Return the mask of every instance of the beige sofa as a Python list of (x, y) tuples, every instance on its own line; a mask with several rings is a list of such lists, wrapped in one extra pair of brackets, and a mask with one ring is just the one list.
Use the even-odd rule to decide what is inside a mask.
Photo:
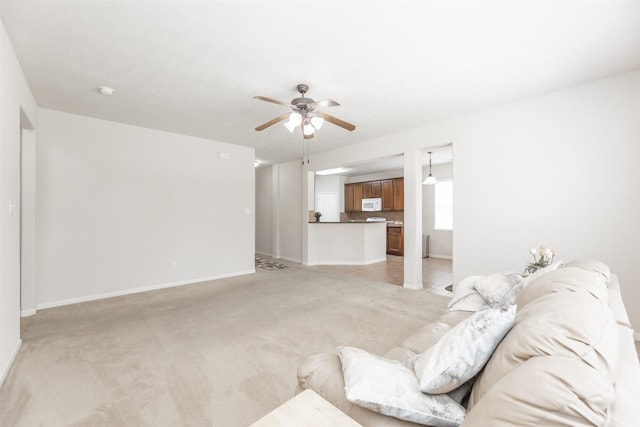
[[(518, 309), (513, 326), (498, 346), (484, 368), (476, 378), (466, 404), (467, 412), (462, 426), (636, 426), (640, 414), (640, 367), (633, 340), (633, 332), (623, 304), (617, 279), (604, 264), (594, 261), (576, 260), (531, 279), (517, 296), (516, 303)], [(323, 353), (310, 356), (298, 370), (299, 390), (310, 388), (364, 426), (408, 426), (414, 424), (379, 414), (346, 401), (340, 358), (336, 355)], [(385, 358), (404, 361), (426, 350), (454, 325), (469, 316), (470, 312), (448, 311), (437, 321), (427, 325), (384, 354)]]

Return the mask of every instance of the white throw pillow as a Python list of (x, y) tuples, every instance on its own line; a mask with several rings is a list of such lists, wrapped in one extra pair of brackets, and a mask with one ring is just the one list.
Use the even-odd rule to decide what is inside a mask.
[(347, 400), (355, 404), (385, 415), (420, 424), (441, 427), (456, 427), (463, 422), (466, 410), (446, 394), (440, 395), (429, 395), (421, 392), (414, 372), (398, 361), (386, 359), (356, 348), (355, 347), (338, 347), (345, 383), (345, 388)]
[(482, 276), (470, 276), (453, 286), (452, 296), (448, 304), (448, 311), (478, 311), (489, 307), (489, 306), (482, 296), (478, 293), (474, 287), (476, 281), (482, 278)]
[(480, 294), (490, 307), (496, 308), (497, 307), (513, 305), (521, 288), (522, 276), (511, 274), (507, 275), (495, 273), (483, 277), (474, 283), (475, 290)]
[(516, 309), (515, 304), (507, 307), (491, 308), (476, 312), (450, 330), (435, 344), (419, 356), (415, 362), (414, 370), (420, 384), (420, 388), (423, 392), (436, 394), (447, 393), (460, 386), (473, 377), (483, 368), (497, 346), (512, 326), (515, 317)]

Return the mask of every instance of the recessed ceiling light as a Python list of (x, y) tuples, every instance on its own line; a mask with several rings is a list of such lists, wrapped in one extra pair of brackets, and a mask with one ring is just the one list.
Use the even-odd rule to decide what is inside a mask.
[(103, 86), (99, 88), (100, 93), (104, 95), (113, 95), (114, 90), (112, 88)]
[(347, 172), (351, 169), (342, 167), (338, 167), (338, 168), (323, 170), (315, 172), (316, 175), (326, 175), (337, 174)]

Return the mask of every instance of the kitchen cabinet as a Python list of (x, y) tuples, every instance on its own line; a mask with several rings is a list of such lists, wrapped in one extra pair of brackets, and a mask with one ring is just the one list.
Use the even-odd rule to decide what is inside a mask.
[(389, 179), (380, 181), (381, 185), (382, 211), (393, 211), (394, 209), (393, 181), (393, 180)]
[(362, 183), (355, 183), (353, 188), (354, 199), (353, 206), (353, 211), (357, 212), (361, 212), (362, 210), (363, 188)]
[(393, 211), (404, 211), (404, 178), (394, 178), (393, 181)]
[(403, 256), (404, 252), (404, 231), (403, 233), (404, 228), (401, 226), (387, 226), (387, 254)]
[(381, 197), (381, 181), (368, 181), (363, 183), (362, 182), (363, 194), (363, 198), (377, 198)]
[(344, 187), (344, 211), (347, 212), (353, 212), (354, 210), (354, 184), (345, 184)]
[(362, 183), (353, 183), (349, 184), (344, 184), (344, 206), (345, 212), (358, 212), (362, 211), (362, 207), (363, 189)]
[(382, 211), (404, 211), (404, 178), (388, 179), (346, 184), (344, 186), (344, 204), (345, 212), (362, 212), (362, 198), (382, 198)]

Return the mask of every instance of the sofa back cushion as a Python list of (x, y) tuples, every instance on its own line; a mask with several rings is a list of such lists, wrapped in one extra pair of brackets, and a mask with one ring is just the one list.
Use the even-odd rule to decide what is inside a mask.
[(502, 427), (525, 426), (537, 427), (566, 426), (606, 426), (609, 418), (608, 410), (614, 399), (614, 390), (608, 378), (578, 360), (560, 356), (541, 356), (530, 359), (498, 381), (479, 402), (469, 410), (461, 427), (477, 427), (481, 426)]
[[(619, 340), (614, 317), (608, 305), (607, 276), (593, 268), (593, 264), (570, 263), (569, 265), (541, 276), (527, 285), (517, 298), (518, 311), (512, 328), (499, 345), (474, 384), (468, 406), (471, 411), (478, 405), (480, 412), (489, 401), (501, 398), (493, 396), (498, 385), (502, 388), (517, 387), (511, 397), (526, 402), (531, 401), (531, 405), (523, 405), (535, 413), (528, 414), (534, 418), (539, 417), (538, 409), (543, 408), (550, 412), (558, 411), (557, 416), (561, 417), (564, 410), (568, 420), (580, 413), (584, 420), (605, 416), (612, 403), (612, 394), (607, 394), (618, 371), (618, 346)], [(563, 381), (573, 385), (571, 402), (566, 404), (564, 409), (535, 400), (554, 390), (548, 388), (555, 384), (562, 388)], [(600, 399), (595, 399), (589, 394), (594, 386), (603, 387)], [(544, 373), (552, 379), (550, 384), (538, 377)], [(541, 367), (542, 362), (555, 363), (555, 367)], [(530, 378), (529, 382), (519, 382), (526, 378)], [(527, 399), (527, 393), (531, 393), (531, 399)], [(514, 374), (519, 379), (514, 383)], [(564, 366), (565, 371), (556, 366)]]
[(592, 296), (608, 305), (608, 293), (607, 284), (609, 279), (608, 268), (605, 267), (607, 272), (606, 276), (598, 271), (594, 271), (588, 268), (594, 266), (591, 264), (584, 266), (585, 261), (572, 261), (564, 266), (541, 276), (531, 282), (521, 290), (515, 302), (520, 310), (529, 303), (541, 297), (545, 297), (551, 294), (565, 291), (572, 292), (579, 290), (583, 290), (592, 294)]

